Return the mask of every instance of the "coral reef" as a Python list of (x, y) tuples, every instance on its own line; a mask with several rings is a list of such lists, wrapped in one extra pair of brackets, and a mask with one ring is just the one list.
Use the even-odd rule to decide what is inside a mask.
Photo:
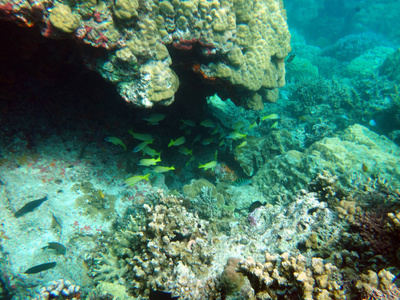
[(243, 286), (245, 283), (245, 279), (243, 275), (239, 272), (237, 271), (237, 267), (240, 260), (239, 258), (229, 257), (220, 278), (222, 286), (226, 291), (227, 294), (232, 294), (239, 291)]
[(80, 286), (74, 285), (68, 280), (59, 279), (61, 280), (54, 281), (47, 287), (41, 288), (40, 292), (40, 296), (33, 299), (36, 300), (59, 299), (69, 300), (73, 300), (80, 299), (82, 294)]
[[(398, 30), (398, 8), (382, 13), (380, 25), (372, 9), (397, 8), (400, 4), (384, 0), (330, 1), (306, 0), (290, 1), (274, 0), (106, 0), (102, 1), (0, 0), (3, 44), (0, 48), (2, 68), (0, 72), (0, 146), (0, 298), (33, 299), (153, 299), (155, 295), (191, 300), (218, 299), (286, 299), (399, 299), (400, 295), (394, 275), (400, 274), (400, 150), (389, 138), (400, 143), (400, 114)], [(23, 214), (19, 210), (35, 200), (47, 199), (42, 205)], [(151, 140), (152, 146), (135, 153), (131, 151), (139, 142)], [(368, 12), (382, 34), (368, 32), (372, 27), (366, 23)], [(286, 9), (291, 10), (292, 22), (304, 28), (286, 27)], [(166, 119), (156, 127), (151, 120), (156, 116)], [(160, 162), (158, 167), (146, 166), (150, 159), (144, 155), (152, 156), (151, 162)], [(126, 150), (106, 142), (117, 139)], [(134, 106), (155, 108), (154, 113)], [(180, 99), (170, 107), (158, 107), (171, 104), (176, 96)], [(136, 183), (125, 178), (147, 179)]]
[(249, 280), (254, 291), (254, 297), (251, 299), (276, 299), (280, 296), (285, 294), (294, 299), (299, 298), (307, 300), (316, 299), (322, 300), (339, 299), (344, 299), (345, 295), (340, 285), (341, 274), (335, 266), (330, 263), (324, 263), (321, 258), (313, 257), (311, 263), (302, 255), (291, 255), (286, 252), (280, 255), (279, 259), (267, 252), (265, 255), (265, 263), (256, 262), (250, 258), (240, 262), (238, 268)]
[(281, 130), (277, 131), (272, 131), (267, 133), (262, 137), (254, 137), (250, 136), (246, 138), (247, 143), (246, 147), (244, 147), (235, 151), (235, 156), (242, 169), (247, 176), (251, 176), (255, 174), (259, 168), (260, 168), (273, 157), (283, 154), (290, 150), (299, 149), (299, 145), (293, 138), (292, 134), (286, 130)]
[[(115, 1), (82, 1), (66, 3), (42, 0), (32, 5), (27, 1), (13, 1), (0, 5), (0, 18), (28, 25), (38, 24), (46, 37), (74, 36), (83, 43), (109, 50), (108, 57), (99, 59), (93, 66), (103, 77), (117, 85), (118, 91), (124, 99), (138, 106), (151, 107), (154, 103), (171, 104), (179, 85), (179, 80), (170, 67), (172, 63), (169, 51), (192, 52), (199, 50), (200, 56), (195, 61), (194, 54), (192, 63), (200, 66), (195, 70), (208, 82), (220, 81), (246, 91), (254, 92), (263, 89), (269, 90), (281, 87), (285, 84), (285, 76), (284, 59), (290, 51), (290, 36), (286, 22), (286, 13), (281, 0), (257, 1), (149, 1), (145, 2), (121, 0)], [(251, 96), (248, 105), (256, 110), (262, 108), (262, 99), (258, 96)], [(255, 97), (257, 105), (253, 104)]]
[(321, 54), (327, 56), (331, 56), (343, 61), (350, 61), (357, 57), (361, 55), (368, 50), (374, 48), (377, 44), (382, 45), (382, 37), (379, 35), (372, 32), (366, 32), (364, 33), (347, 35), (339, 40), (334, 44), (325, 48)]
[(352, 107), (353, 108), (360, 103), (360, 98), (356, 90), (344, 81), (334, 79), (330, 80), (324, 80), (320, 76), (315, 77), (309, 77), (298, 81), (295, 85), (290, 88), (293, 90), (289, 98), (290, 113), (295, 117), (301, 117), (311, 115), (316, 115), (329, 114), (329, 112), (325, 112), (328, 106), (331, 112), (333, 117), (339, 113), (343, 113), (341, 109)]
[(357, 287), (360, 291), (362, 295), (368, 299), (386, 299), (390, 300), (399, 299), (400, 295), (400, 290), (393, 282), (395, 276), (388, 271), (383, 269), (377, 273), (370, 271), (366, 274), (362, 274), (360, 279), (357, 283)]
[[(381, 66), (384, 61), (386, 62), (388, 61), (388, 57), (392, 57), (394, 52), (392, 48), (379, 46), (371, 49), (365, 52), (361, 55), (353, 59), (348, 65), (345, 70), (343, 75), (354, 80), (360, 78), (358, 79), (363, 79), (370, 78), (379, 73), (379, 70), (383, 70), (385, 67)], [(380, 71), (384, 74), (385, 72)], [(388, 72), (388, 70), (385, 71)]]
[(397, 50), (390, 54), (386, 59), (381, 66), (379, 71), (381, 75), (387, 76), (390, 80), (396, 81), (398, 85), (400, 82), (400, 72), (398, 67), (400, 60), (400, 49), (397, 49)]
[(397, 152), (398, 148), (386, 138), (375, 133), (360, 125), (352, 125), (337, 137), (325, 138), (316, 142), (302, 153), (295, 150), (288, 151), (281, 156), (268, 161), (257, 173), (253, 178), (255, 184), (263, 193), (266, 198), (292, 194), (302, 188), (306, 188), (309, 182), (324, 170), (339, 177), (338, 186), (345, 189), (350, 189), (367, 181), (369, 177), (378, 178), (390, 180), (390, 184), (395, 188), (399, 186), (400, 172)]
[(212, 238), (208, 232), (209, 224), (205, 221), (197, 218), (182, 206), (182, 199), (163, 195), (160, 190), (154, 205), (144, 204), (142, 212), (135, 216), (130, 216), (128, 221), (118, 225), (120, 229), (114, 237), (109, 237), (108, 243), (107, 255), (103, 254), (99, 258), (96, 249), (93, 253), (96, 262), (92, 265), (93, 273), (97, 282), (120, 280), (126, 281), (126, 287), (130, 294), (144, 297), (149, 294), (150, 289), (168, 291), (172, 291), (185, 299), (208, 299), (212, 293), (218, 293), (214, 279), (207, 277), (212, 258), (213, 246)]
[(71, 33), (73, 32), (79, 27), (80, 23), (80, 17), (77, 13), (72, 13), (70, 8), (66, 5), (58, 3), (52, 9), (50, 14), (49, 19), (52, 25), (58, 29), (66, 33)]

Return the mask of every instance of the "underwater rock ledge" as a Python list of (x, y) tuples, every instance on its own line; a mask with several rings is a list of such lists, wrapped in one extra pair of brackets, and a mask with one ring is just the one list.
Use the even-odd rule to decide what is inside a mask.
[[(211, 85), (217, 82), (224, 86), (229, 86), (248, 93), (250, 101), (285, 84), (285, 66), (284, 59), (290, 51), (290, 36), (286, 20), (286, 13), (282, 0), (232, 1), (134, 1), (120, 0), (63, 2), (38, 0), (32, 3), (28, 1), (8, 1), (0, 0), (0, 18), (27, 27), (40, 26), (43, 36), (58, 39), (74, 39), (81, 43), (107, 50), (107, 57), (100, 58), (85, 54), (85, 64), (98, 72), (107, 80), (115, 84), (120, 95), (127, 101), (142, 107), (150, 107), (157, 103), (168, 105), (174, 101), (174, 96), (179, 86), (179, 79), (170, 65), (185, 64), (187, 68), (198, 74), (198, 78)], [(172, 49), (182, 54), (177, 56), (183, 61), (172, 61), (170, 54)], [(192, 58), (183, 60), (188, 55)]]

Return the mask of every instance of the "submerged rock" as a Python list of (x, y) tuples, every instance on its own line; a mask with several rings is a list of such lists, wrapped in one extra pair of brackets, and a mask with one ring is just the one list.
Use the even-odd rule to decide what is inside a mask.
[(340, 185), (344, 188), (350, 188), (360, 184), (370, 178), (385, 178), (391, 181), (391, 185), (398, 186), (400, 182), (400, 148), (384, 136), (380, 136), (363, 126), (357, 124), (347, 128), (339, 137), (325, 138), (313, 144), (303, 152), (292, 150), (267, 162), (253, 178), (255, 186), (268, 198), (276, 200), (279, 194), (293, 195), (300, 189), (307, 187), (308, 183), (320, 172), (327, 169), (331, 174), (339, 176)]

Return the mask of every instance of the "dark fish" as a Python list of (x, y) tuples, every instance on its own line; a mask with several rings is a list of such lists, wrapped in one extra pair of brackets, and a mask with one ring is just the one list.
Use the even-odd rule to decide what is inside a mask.
[(175, 297), (171, 297), (171, 293), (170, 292), (166, 292), (158, 291), (151, 290), (149, 297), (150, 300), (162, 300), (179, 299), (179, 296)]
[(290, 55), (286, 62), (287, 63), (291, 63), (295, 57), (297, 55), (293, 54), (291, 55)]
[(65, 255), (66, 253), (66, 247), (60, 243), (56, 242), (48, 242), (48, 245), (44, 247), (40, 248), (44, 250), (47, 249), (51, 249), (56, 250), (56, 252), (60, 255)]
[(28, 269), (23, 273), (27, 274), (35, 274), (52, 268), (56, 266), (56, 262), (51, 262), (49, 263), (45, 263), (38, 265), (35, 266)]
[(46, 195), (45, 197), (37, 200), (33, 200), (33, 201), (27, 203), (14, 214), (15, 217), (18, 218), (30, 212), (31, 212), (38, 207), (45, 201), (48, 199)]
[(256, 201), (252, 203), (249, 208), (249, 213), (251, 213), (256, 209), (262, 206), (263, 206), (263, 202), (262, 204), (260, 201)]
[(242, 186), (250, 184), (254, 181), (251, 179), (237, 178), (239, 179), (236, 179), (233, 183), (234, 186)]

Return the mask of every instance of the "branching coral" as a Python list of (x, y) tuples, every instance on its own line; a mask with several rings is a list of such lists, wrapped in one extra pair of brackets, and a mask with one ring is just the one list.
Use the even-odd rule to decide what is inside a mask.
[(386, 270), (381, 270), (378, 274), (372, 271), (369, 271), (368, 274), (362, 274), (360, 279), (357, 283), (357, 287), (362, 295), (367, 299), (376, 300), (396, 300), (400, 298), (400, 290), (393, 282), (395, 276)]
[(197, 218), (182, 206), (182, 200), (174, 197), (166, 197), (160, 192), (154, 205), (144, 204), (141, 214), (131, 216), (129, 221), (119, 225), (121, 229), (117, 232), (108, 249), (108, 254), (96, 259), (97, 265), (93, 265), (97, 281), (112, 281), (116, 276), (129, 282), (127, 289), (130, 293), (139, 296), (147, 295), (151, 289), (173, 291), (184, 299), (207, 299), (211, 293), (219, 293), (213, 278), (202, 278), (208, 271), (212, 258), (212, 243), (208, 235), (208, 223)]
[(198, 180), (193, 180), (190, 184), (183, 187), (184, 194), (189, 198), (192, 205), (192, 209), (196, 211), (201, 217), (208, 219), (213, 218), (220, 217), (222, 212), (222, 207), (225, 201), (223, 196), (212, 183), (204, 179), (200, 179)]
[(339, 283), (341, 276), (337, 268), (330, 263), (324, 264), (321, 258), (312, 258), (311, 265), (304, 256), (300, 255), (293, 256), (288, 253), (284, 253), (278, 258), (266, 252), (265, 259), (265, 263), (256, 262), (250, 258), (239, 263), (238, 268), (249, 280), (254, 291), (255, 295), (255, 299), (276, 299), (285, 295), (289, 297), (299, 298), (307, 300), (316, 299), (343, 299), (344, 293)]
[(309, 187), (311, 192), (317, 192), (320, 199), (324, 201), (326, 201), (333, 200), (336, 196), (338, 189), (336, 185), (338, 178), (337, 176), (333, 175), (328, 171), (324, 170), (322, 173), (318, 173), (316, 178), (310, 182)]

